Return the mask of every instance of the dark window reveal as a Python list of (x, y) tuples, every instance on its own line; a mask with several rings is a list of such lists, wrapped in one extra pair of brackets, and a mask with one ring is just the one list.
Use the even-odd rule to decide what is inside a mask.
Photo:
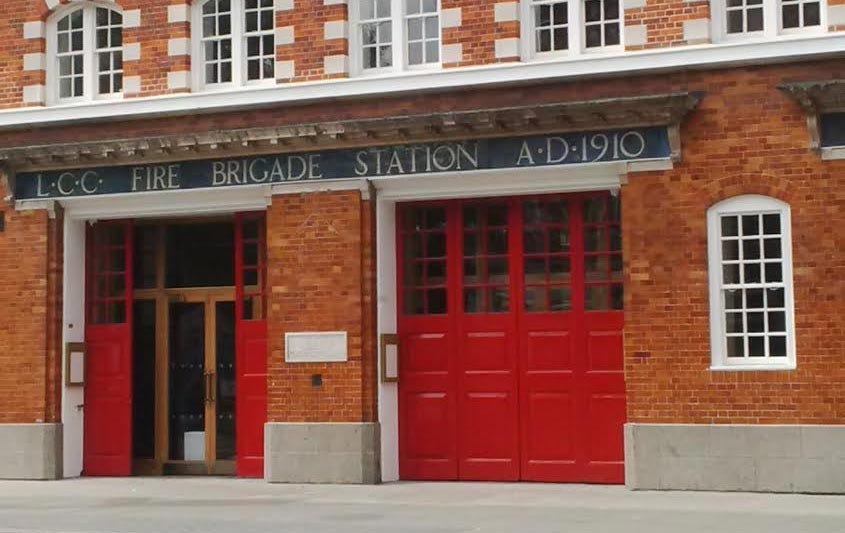
[(231, 286), (235, 285), (234, 274), (234, 229), (232, 223), (202, 223), (170, 225), (166, 229), (166, 287), (210, 287)]

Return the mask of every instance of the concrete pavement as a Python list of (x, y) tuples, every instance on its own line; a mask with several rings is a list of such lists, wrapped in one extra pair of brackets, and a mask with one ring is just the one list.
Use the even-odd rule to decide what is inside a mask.
[(0, 533), (167, 533), (200, 532), (273, 533), (324, 532), (365, 533), (408, 532), (412, 533), (507, 532), (696, 533), (710, 532), (731, 533), (845, 533), (845, 497), (732, 493), (657, 492), (632, 492), (620, 487), (539, 484), (399, 483), (374, 486), (272, 485), (260, 481), (218, 478), (173, 478), (85, 479), (50, 482), (0, 482)]

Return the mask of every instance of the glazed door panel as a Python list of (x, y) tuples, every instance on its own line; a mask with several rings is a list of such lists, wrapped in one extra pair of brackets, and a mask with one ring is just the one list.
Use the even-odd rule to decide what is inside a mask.
[(87, 317), (85, 335), (87, 350), (86, 356), (83, 437), (84, 441), (83, 474), (89, 476), (126, 476), (132, 473), (132, 235), (132, 223), (122, 222), (100, 222), (89, 228), (86, 260), (87, 282), (86, 288)]

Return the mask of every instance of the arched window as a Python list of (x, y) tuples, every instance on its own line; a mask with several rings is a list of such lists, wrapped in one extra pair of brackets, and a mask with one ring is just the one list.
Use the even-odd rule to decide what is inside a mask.
[(275, 79), (275, 13), (274, 0), (203, 0), (195, 3), (192, 27), (194, 50), (192, 55), (195, 83), (198, 88), (226, 87), (260, 83)]
[(791, 222), (789, 206), (777, 199), (756, 195), (742, 195), (719, 202), (708, 210), (708, 258), (709, 268), (712, 368), (717, 369), (790, 369), (796, 366), (792, 267)]
[(53, 102), (65, 102), (82, 101), (120, 96), (123, 89), (123, 47), (122, 30), (123, 20), (121, 12), (107, 5), (94, 2), (85, 2), (60, 11), (50, 18), (47, 47), (50, 60), (47, 73), (48, 81), (48, 101)]

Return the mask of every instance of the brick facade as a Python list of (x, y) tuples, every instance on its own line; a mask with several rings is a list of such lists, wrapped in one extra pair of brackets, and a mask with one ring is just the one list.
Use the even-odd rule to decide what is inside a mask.
[[(673, 170), (632, 175), (623, 189), (624, 237), (627, 276), (625, 344), (630, 422), (744, 423), (843, 423), (845, 419), (845, 374), (841, 321), (843, 284), (842, 234), (836, 231), (842, 220), (845, 161), (823, 161), (810, 148), (804, 112), (776, 88), (785, 81), (845, 77), (841, 61), (803, 65), (762, 67), (634, 79), (625, 84), (587, 83), (548, 85), (530, 91), (506, 90), (395, 99), (373, 106), (359, 103), (193, 118), (189, 125), (180, 119), (160, 119), (90, 127), (78, 126), (50, 132), (54, 142), (206, 129), (214, 127), (306, 122), (327, 117), (388, 116), (421, 107), (442, 110), (524, 102), (528, 93), (537, 102), (652, 93), (685, 90), (706, 92), (702, 105), (689, 116), (682, 127), (683, 159)], [(276, 421), (373, 421), (375, 414), (374, 250), (372, 205), (356, 191), (275, 197), (268, 214), (270, 274), (270, 418)], [(745, 193), (770, 194), (792, 206), (798, 371), (710, 372), (705, 213), (708, 206), (724, 198)], [(20, 370), (4, 373), (0, 394), (15, 407), (2, 409), (6, 420), (35, 420), (56, 416), (48, 396), (58, 389), (54, 362), (47, 362), (48, 308), (56, 299), (60, 281), (48, 277), (48, 260), (58, 253), (49, 245), (52, 224), (43, 212), (18, 212), (6, 206), (6, 231), (0, 235), (0, 251), (4, 257), (2, 308), (10, 311), (0, 330), (0, 344), (15, 347), (3, 354)], [(284, 365), (283, 332), (312, 329), (350, 331), (349, 365)], [(32, 144), (45, 133), (37, 130), (6, 134), (4, 145)], [(310, 377), (321, 372), (324, 386), (312, 389)]]
[[(348, 38), (326, 36), (325, 23), (349, 21), (349, 8), (346, 3), (317, 0), (296, 0), (292, 9), (280, 8), (276, 14), (276, 28), (292, 28), (293, 43), (277, 42), (276, 62), (293, 65), (293, 78), (282, 72), (277, 72), (278, 84), (348, 77), (352, 53)], [(115, 3), (126, 11), (140, 10), (140, 26), (124, 29), (124, 44), (141, 44), (140, 60), (125, 62), (125, 78), (139, 83), (139, 91), (126, 91), (125, 98), (149, 97), (191, 91), (186, 87), (171, 87), (167, 78), (172, 75), (190, 78), (191, 63), (190, 55), (169, 55), (170, 39), (191, 39), (190, 20), (171, 20), (169, 13), (173, 8), (181, 8), (191, 16), (189, 0), (123, 0)], [(625, 42), (628, 51), (672, 47), (709, 42), (710, 4), (705, 0), (691, 2), (687, 0), (644, 0), (624, 3), (623, 23), (631, 37)], [(45, 0), (10, 0), (0, 5), (0, 34), (3, 44), (0, 48), (0, 109), (39, 105), (35, 103), (24, 103), (24, 87), (43, 87), (46, 83), (45, 70), (24, 70), (23, 54), (46, 53), (46, 40), (42, 38), (24, 38), (24, 25), (46, 21), (57, 8), (49, 9)], [(460, 10), (460, 24), (442, 29), (443, 46), (458, 46), (461, 50), (460, 61), (444, 60), (447, 68), (488, 65), (504, 61), (517, 61), (519, 57), (510, 53), (496, 57), (496, 41), (518, 40), (520, 36), (520, 21), (496, 20), (496, 6), (514, 3), (491, 0), (443, 0), (441, 9)], [(337, 58), (346, 62), (346, 72), (326, 72), (326, 58)], [(842, 10), (843, 0), (827, 0), (830, 7)], [(845, 28), (831, 20), (830, 31), (841, 31)], [(685, 27), (689, 22), (696, 25), (689, 39)], [(645, 42), (637, 42), (641, 35), (645, 35)], [(58, 5), (68, 4), (68, 0), (61, 0)], [(347, 28), (346, 37), (355, 29)]]

